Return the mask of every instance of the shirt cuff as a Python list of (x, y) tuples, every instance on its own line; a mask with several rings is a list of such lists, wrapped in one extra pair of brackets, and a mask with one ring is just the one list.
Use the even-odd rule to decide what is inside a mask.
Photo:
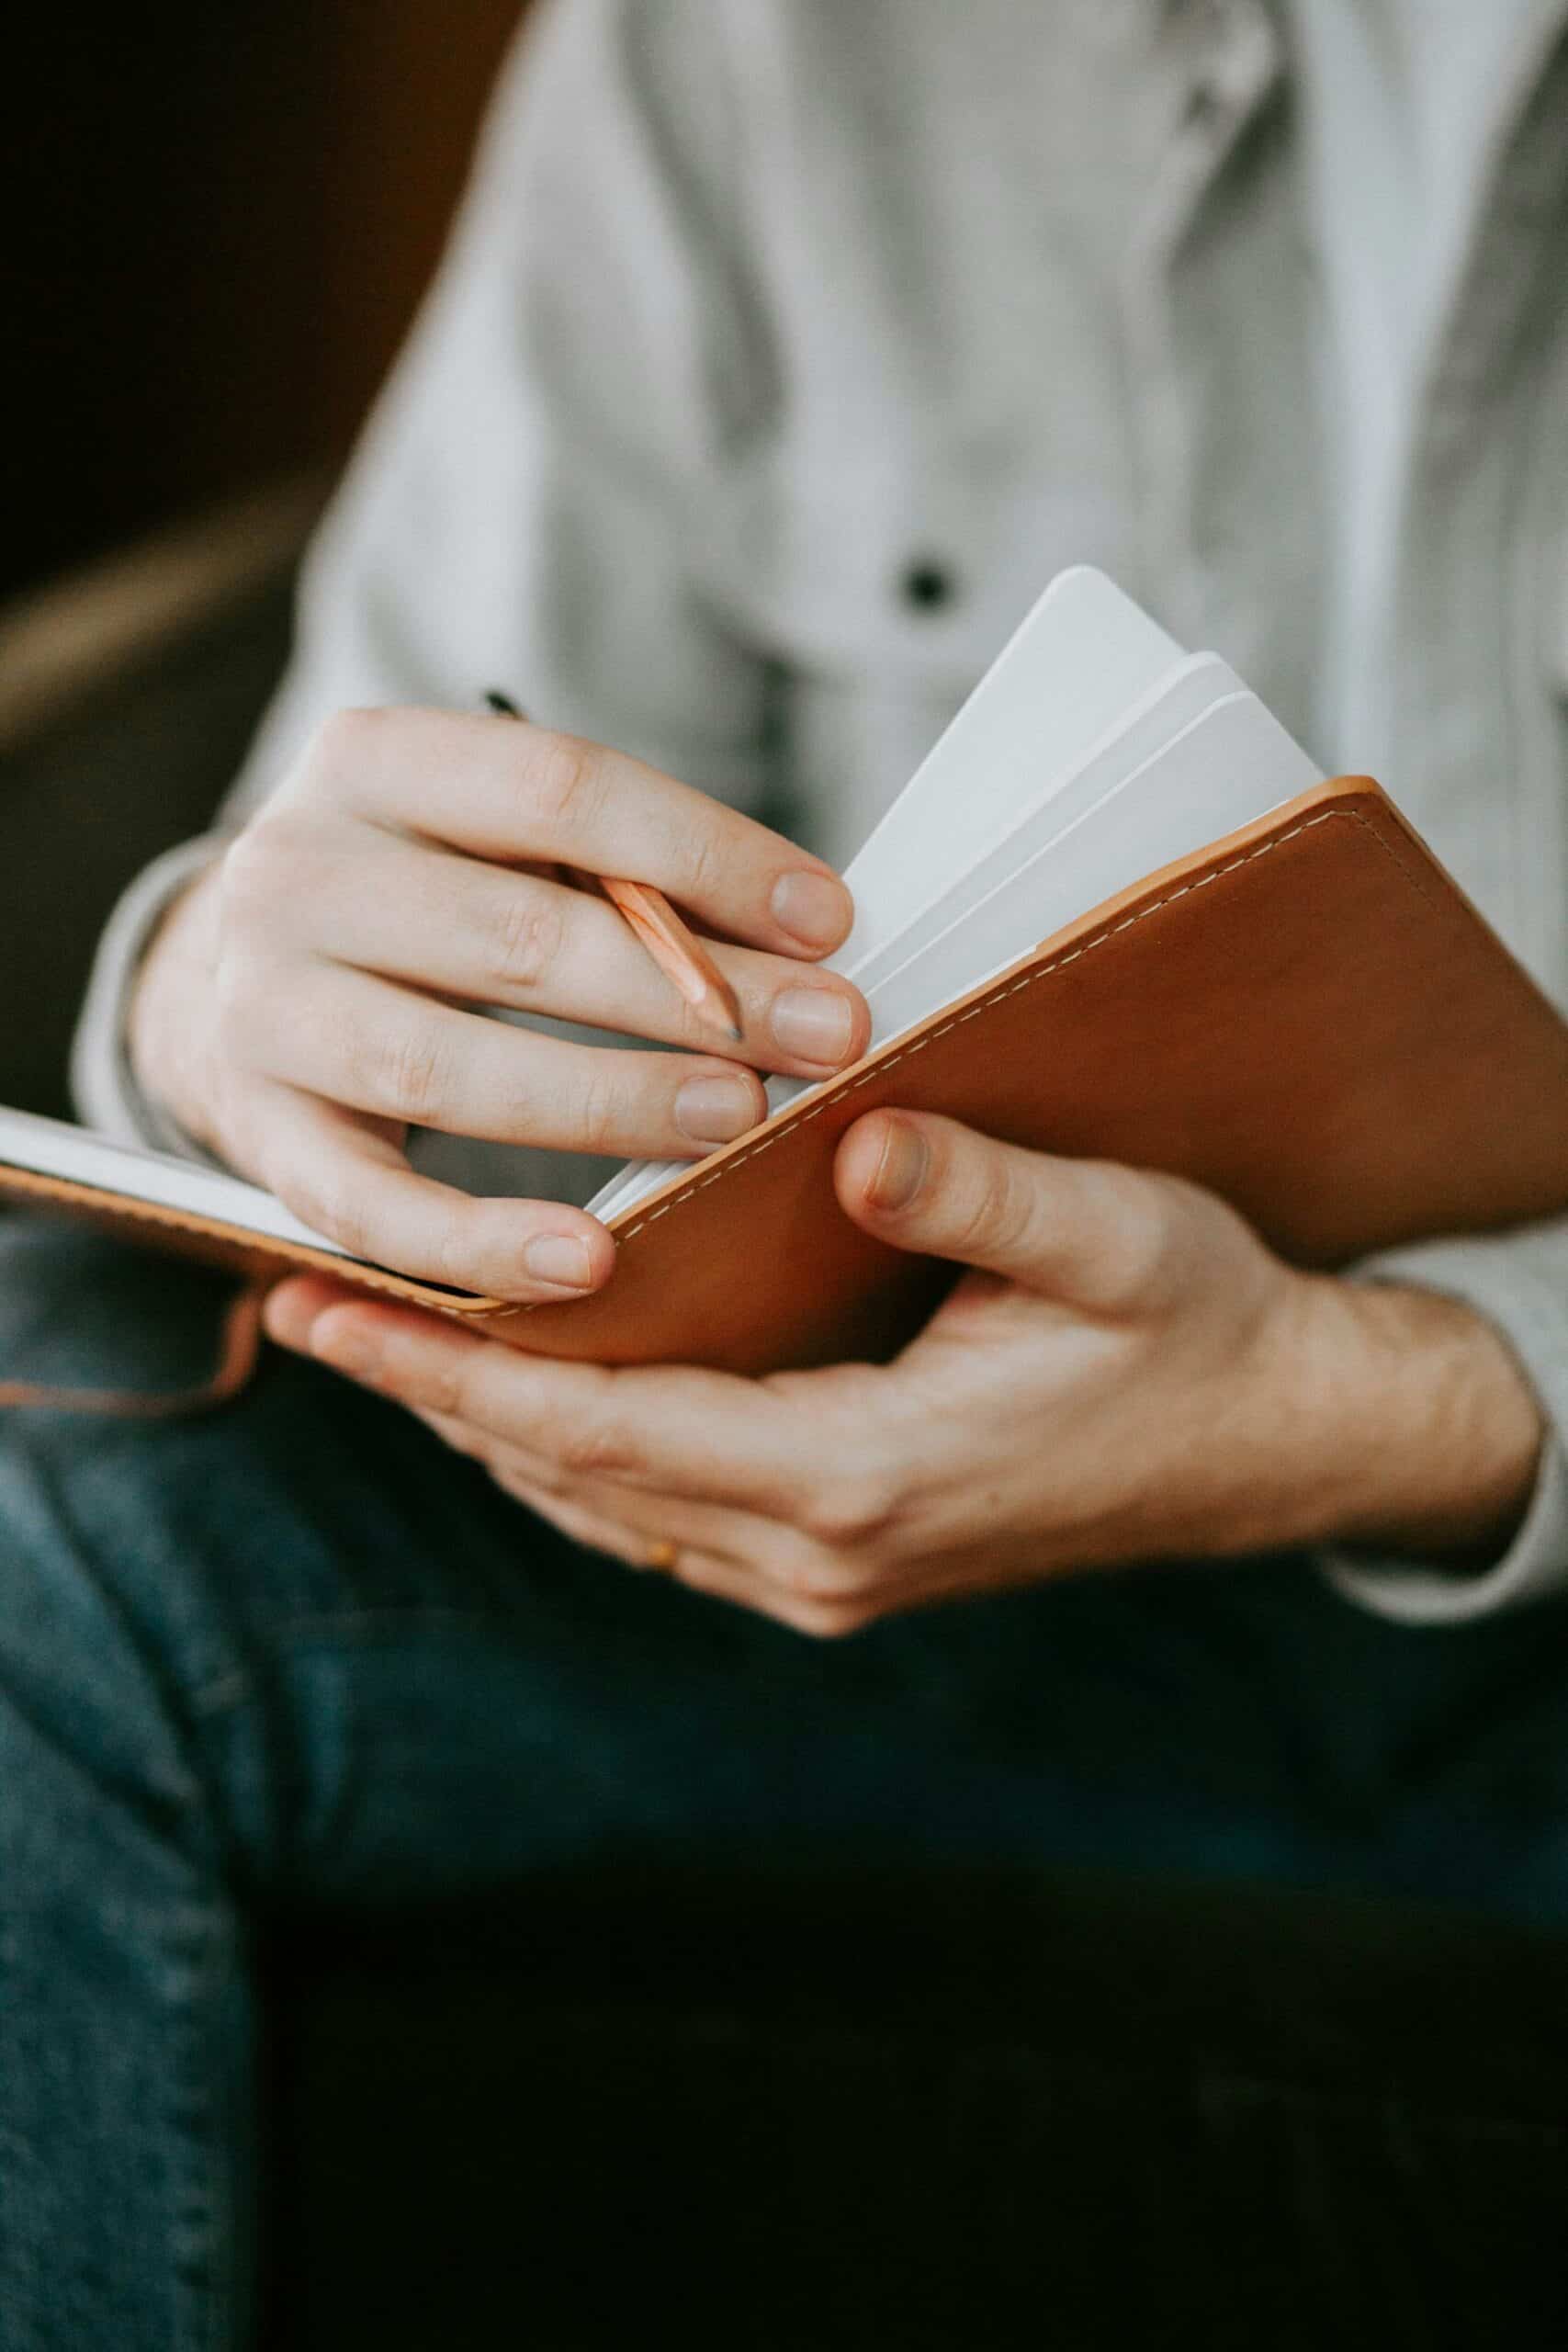
[(215, 1166), (219, 1164), (141, 1090), (134, 1076), (128, 1049), (128, 1016), (136, 978), (156, 930), (173, 901), (227, 846), (227, 836), (211, 834), (177, 845), (143, 870), (117, 903), (100, 940), (73, 1046), (71, 1066), (72, 1093), (84, 1123), (113, 1138)]
[(1472, 1240), (1434, 1242), (1384, 1253), (1356, 1269), (1356, 1279), (1393, 1281), (1458, 1297), (1488, 1317), (1506, 1339), (1548, 1416), (1549, 1431), (1526, 1518), (1501, 1560), (1482, 1570), (1448, 1568), (1417, 1560), (1325, 1549), (1316, 1557), (1330, 1583), (1346, 1598), (1393, 1622), (1413, 1625), (1459, 1624), (1568, 1589), (1568, 1227), (1556, 1223)]
[(1501, 1560), (1481, 1572), (1443, 1571), (1405, 1560), (1328, 1552), (1318, 1556), (1329, 1582), (1345, 1597), (1393, 1621), (1414, 1625), (1459, 1624), (1563, 1589), (1568, 1580), (1568, 1453), (1555, 1433), (1548, 1442), (1531, 1501), (1522, 1526)]

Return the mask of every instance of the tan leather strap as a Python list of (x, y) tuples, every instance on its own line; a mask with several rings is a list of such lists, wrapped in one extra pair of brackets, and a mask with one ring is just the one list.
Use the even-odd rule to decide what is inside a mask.
[(100, 1390), (0, 1380), (0, 1407), (41, 1407), (56, 1410), (123, 1419), (156, 1419), (206, 1412), (228, 1401), (244, 1387), (255, 1366), (260, 1350), (262, 1305), (272, 1283), (266, 1281), (247, 1285), (235, 1295), (224, 1312), (216, 1363), (208, 1378), (194, 1385), (170, 1390)]

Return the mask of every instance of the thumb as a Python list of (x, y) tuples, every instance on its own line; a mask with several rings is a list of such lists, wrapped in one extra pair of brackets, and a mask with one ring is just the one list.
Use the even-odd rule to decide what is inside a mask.
[(1000, 1143), (949, 1119), (930, 1114), (878, 1111), (858, 1120), (839, 1144), (834, 1178), (840, 1205), (856, 1223), (897, 1247), (978, 1267), (1088, 1310), (1126, 1311), (1157, 1278), (1171, 1225), (1169, 1189), (1159, 1181), (1108, 1163), (1066, 1159)]

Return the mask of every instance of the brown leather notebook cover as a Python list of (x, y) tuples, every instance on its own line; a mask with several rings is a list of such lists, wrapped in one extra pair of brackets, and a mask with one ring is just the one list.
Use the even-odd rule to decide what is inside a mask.
[(1402, 1239), (1506, 1227), (1568, 1207), (1568, 1029), (1373, 782), (1341, 777), (1085, 914), (1019, 963), (613, 1221), (620, 1255), (611, 1284), (585, 1301), (527, 1309), (439, 1290), (389, 1272), (118, 1196), (0, 1166), (0, 1190), (263, 1277), (303, 1267), (453, 1315), (526, 1350), (612, 1362), (685, 1361), (750, 1372), (888, 1351), (917, 1327), (944, 1273), (867, 1238), (838, 1209), (829, 1177), (836, 1142), (858, 1114), (882, 1104), (944, 1112), (1015, 1143), (1180, 1173), (1217, 1189), (1292, 1261), (1328, 1268)]

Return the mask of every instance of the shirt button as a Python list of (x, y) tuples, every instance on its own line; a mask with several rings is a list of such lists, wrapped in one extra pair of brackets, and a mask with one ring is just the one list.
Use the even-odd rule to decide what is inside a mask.
[(923, 556), (913, 560), (905, 567), (900, 582), (900, 594), (905, 605), (914, 610), (929, 613), (942, 609), (953, 602), (957, 593), (957, 582), (953, 567), (937, 558)]

